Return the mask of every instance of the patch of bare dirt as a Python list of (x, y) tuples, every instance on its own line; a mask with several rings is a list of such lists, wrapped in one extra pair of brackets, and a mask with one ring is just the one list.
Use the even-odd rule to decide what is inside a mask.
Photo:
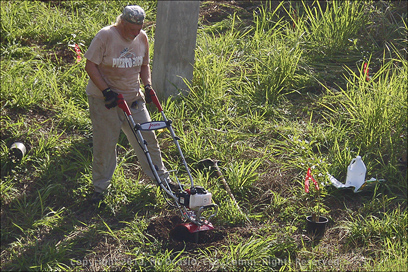
[(222, 20), (227, 18), (235, 12), (241, 16), (239, 17), (248, 18), (252, 18), (252, 14), (254, 10), (258, 8), (262, 3), (261, 1), (253, 1), (249, 0), (247, 1), (202, 1), (200, 8), (200, 12), (199, 16), (202, 23), (206, 25), (209, 25), (213, 23), (222, 21)]

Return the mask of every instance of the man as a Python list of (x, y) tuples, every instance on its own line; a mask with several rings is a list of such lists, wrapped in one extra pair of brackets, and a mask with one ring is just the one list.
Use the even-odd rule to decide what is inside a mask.
[[(116, 166), (116, 148), (121, 128), (135, 151), (144, 172), (154, 181), (154, 177), (145, 156), (124, 116), (123, 111), (117, 107), (117, 95), (121, 93), (128, 104), (135, 122), (140, 123), (151, 121), (150, 117), (144, 102), (150, 103), (151, 79), (151, 73), (149, 65), (149, 45), (146, 33), (142, 30), (146, 12), (139, 6), (133, 5), (124, 7), (122, 14), (118, 16), (114, 25), (104, 27), (96, 34), (84, 56), (87, 59), (85, 69), (90, 78), (86, 90), (88, 97), (90, 115), (93, 127), (93, 168), (92, 178), (95, 191), (91, 201), (96, 204), (100, 203), (109, 185)], [(150, 154), (153, 162), (161, 179), (168, 179), (169, 175), (162, 161), (160, 150), (154, 131), (141, 132), (148, 145)], [(140, 79), (145, 87), (145, 96), (140, 88)]]

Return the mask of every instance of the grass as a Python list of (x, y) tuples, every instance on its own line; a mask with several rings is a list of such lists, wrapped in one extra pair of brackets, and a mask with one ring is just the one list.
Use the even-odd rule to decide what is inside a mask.
[[(406, 3), (402, 1), (265, 2), (260, 5), (203, 2), (198, 32), (194, 76), (188, 95), (162, 101), (167, 116), (171, 119), (196, 182), (209, 190), (221, 208), (213, 224), (227, 234), (221, 241), (197, 246), (172, 247), (172, 243), (149, 234), (146, 230), (154, 218), (167, 216), (171, 212), (157, 189), (149, 185), (125, 137), (121, 135), (118, 145), (118, 164), (104, 208), (97, 210), (88, 205), (92, 188), (92, 132), (85, 90), (88, 78), (84, 69), (85, 61), (76, 62), (75, 43), (84, 53), (98, 29), (113, 22), (127, 2), (123, 1), (1, 1), (1, 138), (0, 143), (1, 173), (1, 270), (152, 270), (167, 271), (214, 270), (242, 271), (263, 270), (347, 270), (398, 271), (407, 266), (406, 163), (407, 129), (407, 38)], [(305, 234), (305, 218), (309, 213), (313, 195), (304, 193), (304, 178), (309, 167), (322, 186), (320, 212), (331, 220), (321, 241)], [(345, 180), (347, 166), (356, 155), (361, 155), (367, 167), (367, 178), (386, 179), (357, 194), (327, 185), (327, 172), (341, 181)], [(211, 168), (199, 168), (196, 163), (205, 158), (219, 159), (221, 170), (246, 217), (242, 215)], [(168, 131), (158, 135), (167, 168), (181, 172), (176, 149), (171, 146)], [(147, 11), (146, 28), (153, 50), (156, 2), (143, 0), (140, 4)], [(27, 155), (18, 164), (9, 161), (9, 147), (18, 140), (27, 146)], [(227, 15), (210, 24), (205, 21), (205, 12), (216, 12), (217, 8), (229, 11)], [(160, 115), (151, 108), (152, 119), (160, 119)]]

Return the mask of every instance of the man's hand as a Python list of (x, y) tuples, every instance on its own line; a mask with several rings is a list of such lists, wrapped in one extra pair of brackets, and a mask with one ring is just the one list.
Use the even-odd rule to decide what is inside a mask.
[(108, 109), (112, 108), (116, 106), (117, 106), (118, 94), (109, 88), (106, 89), (102, 91), (104, 97), (105, 103), (105, 107)]
[(145, 92), (145, 99), (146, 103), (151, 103), (152, 101), (152, 96), (154, 95), (154, 91), (151, 86), (151, 84), (150, 86), (149, 84), (144, 86)]

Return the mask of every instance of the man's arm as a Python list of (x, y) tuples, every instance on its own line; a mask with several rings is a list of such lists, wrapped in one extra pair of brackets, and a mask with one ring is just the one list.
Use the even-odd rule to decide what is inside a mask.
[(102, 91), (108, 88), (109, 87), (103, 78), (98, 68), (98, 65), (87, 59), (86, 62), (85, 69), (91, 79), (96, 86)]
[(151, 85), (151, 73), (149, 64), (145, 65), (143, 65), (141, 66), (140, 77), (142, 81), (144, 86), (149, 85)]

